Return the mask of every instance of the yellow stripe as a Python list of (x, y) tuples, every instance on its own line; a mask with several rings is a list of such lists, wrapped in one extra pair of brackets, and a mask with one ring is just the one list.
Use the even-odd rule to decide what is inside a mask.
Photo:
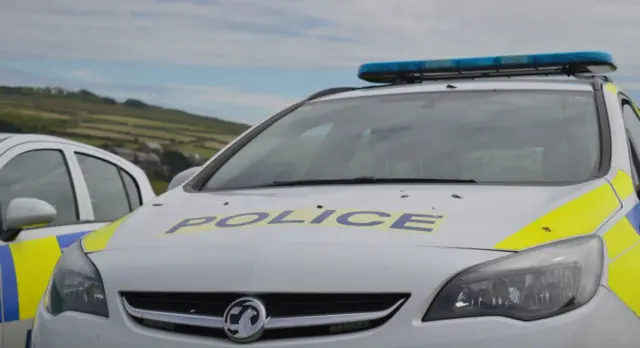
[(603, 237), (605, 242), (609, 258), (613, 259), (640, 241), (640, 237), (629, 221), (626, 217), (622, 217), (614, 226), (605, 233)]
[(39, 223), (41, 224), (37, 224), (21, 226), (22, 229), (26, 229), (35, 228), (44, 227), (48, 225), (50, 223)]
[(610, 82), (606, 84), (605, 87), (607, 90), (615, 94), (619, 93), (618, 92), (618, 89), (616, 85)]
[(43, 295), (56, 264), (61, 255), (61, 251), (59, 245), (55, 236), (14, 243), (9, 245), (14, 261), (17, 280), (20, 320), (34, 318), (38, 304)]
[(623, 171), (619, 170), (615, 177), (611, 181), (611, 183), (621, 200), (624, 200), (630, 197), (635, 191), (632, 179), (630, 175)]
[(638, 296), (640, 287), (640, 245), (636, 245), (633, 249), (626, 253), (616, 260), (609, 264), (608, 284), (610, 289), (627, 305), (640, 317), (640, 296)]
[(111, 223), (88, 234), (83, 238), (82, 243), (85, 252), (95, 252), (103, 250), (106, 246), (114, 233), (127, 216), (125, 216)]
[(520, 250), (561, 239), (593, 233), (610, 215), (620, 208), (620, 202), (609, 184), (604, 184), (576, 198), (544, 215), (522, 229), (495, 245), (495, 248), (510, 250)]

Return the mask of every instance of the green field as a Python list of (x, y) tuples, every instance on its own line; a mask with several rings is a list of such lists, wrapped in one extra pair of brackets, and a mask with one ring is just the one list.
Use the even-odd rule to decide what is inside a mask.
[[(209, 158), (217, 151), (247, 129), (248, 125), (147, 104), (142, 101), (133, 99), (118, 101), (108, 97), (99, 96), (86, 90), (72, 91), (50, 88), (18, 87), (0, 87), (0, 132), (37, 133), (61, 136), (99, 147), (124, 147), (137, 150), (143, 142), (155, 142), (161, 144), (165, 151), (176, 151), (186, 156), (197, 153), (203, 161)], [(161, 192), (166, 186), (167, 177), (159, 180), (153, 177), (154, 187)]]

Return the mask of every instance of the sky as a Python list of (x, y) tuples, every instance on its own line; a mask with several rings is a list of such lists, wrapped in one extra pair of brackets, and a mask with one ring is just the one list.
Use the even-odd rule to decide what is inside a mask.
[(619, 68), (612, 76), (623, 88), (640, 99), (640, 41), (638, 36), (640, 3), (636, 0), (264, 0), (0, 0), (0, 85), (44, 85), (78, 89), (83, 88), (102, 95), (118, 98), (138, 98), (151, 103), (236, 121), (254, 124), (296, 101), (320, 89), (338, 86), (361, 86), (366, 84), (356, 78), (359, 64), (374, 61), (429, 59), (491, 55), (584, 50), (603, 50), (613, 53)]

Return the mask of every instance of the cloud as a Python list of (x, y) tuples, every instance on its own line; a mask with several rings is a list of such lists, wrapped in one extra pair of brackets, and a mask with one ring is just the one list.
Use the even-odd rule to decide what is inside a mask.
[(247, 92), (230, 88), (212, 86), (175, 84), (161, 85), (132, 85), (110, 84), (97, 84), (91, 86), (91, 90), (121, 99), (128, 98), (137, 98), (156, 105), (181, 109), (206, 115), (225, 118), (240, 122), (255, 123), (295, 102), (295, 100), (275, 95)]
[[(371, 61), (598, 49), (613, 52), (621, 69), (613, 78), (621, 77), (621, 86), (637, 90), (640, 83), (640, 46), (635, 45), (640, 0), (555, 0), (546, 4), (524, 0), (268, 0), (120, 0), (98, 1), (68, 0), (2, 0), (0, 15), (0, 61), (51, 60), (169, 63), (165, 66), (196, 65), (203, 67), (264, 67), (285, 70), (291, 68), (318, 69), (328, 67), (353, 69), (361, 63)], [(216, 116), (244, 119), (242, 111), (235, 116), (227, 114), (226, 106), (236, 106), (253, 110), (254, 115), (275, 112), (293, 101), (265, 87), (257, 88), (259, 80), (246, 79), (230, 88), (226, 86), (211, 86), (201, 80), (190, 85), (183, 81), (153, 85), (143, 80), (138, 83), (120, 84), (110, 73), (81, 66), (62, 79), (48, 79), (22, 71), (0, 71), (1, 82), (20, 81), (30, 84), (42, 84), (43, 79), (70, 88), (86, 88), (117, 97), (135, 97), (151, 102)], [(303, 89), (313, 84), (305, 74), (295, 85)], [(247, 92), (245, 88), (264, 93)], [(279, 81), (269, 80), (275, 87)]]
[(27, 72), (17, 69), (12, 69), (0, 67), (0, 80), (3, 85), (10, 85), (15, 86), (22, 85), (45, 86), (47, 85), (58, 86), (60, 81), (46, 77), (40, 75)]
[(204, 115), (222, 118), (240, 122), (255, 123), (295, 102), (294, 99), (267, 93), (249, 92), (233, 88), (204, 85), (192, 85), (175, 83), (154, 85), (141, 83), (140, 84), (122, 83), (110, 80), (89, 69), (78, 69), (73, 71), (65, 78), (60, 78), (39, 74), (26, 72), (18, 69), (4, 68), (0, 67), (0, 80), (2, 85), (62, 86), (73, 90), (86, 89), (100, 95), (112, 97), (122, 101), (128, 98), (136, 98), (152, 104), (179, 109)]
[(166, 101), (175, 104), (180, 103), (181, 95), (188, 95), (190, 100), (197, 101), (201, 104), (204, 103), (221, 104), (242, 105), (259, 108), (274, 112), (284, 108), (296, 101), (289, 98), (273, 95), (261, 93), (251, 93), (229, 88), (222, 87), (208, 86), (186, 85), (173, 84), (162, 86), (167, 90), (179, 96), (173, 100), (171, 94)]
[(0, 15), (0, 55), (23, 56), (43, 56), (66, 59), (95, 59), (125, 61), (150, 61), (217, 66), (273, 66), (286, 67), (353, 66), (366, 61), (395, 59), (590, 49), (605, 49), (613, 52), (623, 65), (640, 61), (640, 47), (634, 44), (640, 2), (629, 0), (556, 0), (551, 7), (527, 0), (376, 0), (268, 0), (116, 0), (104, 1), (58, 0), (54, 2), (43, 0), (4, 0)]
[(78, 70), (73, 70), (70, 74), (71, 78), (86, 82), (105, 82), (105, 81), (104, 77), (89, 69), (76, 69)]

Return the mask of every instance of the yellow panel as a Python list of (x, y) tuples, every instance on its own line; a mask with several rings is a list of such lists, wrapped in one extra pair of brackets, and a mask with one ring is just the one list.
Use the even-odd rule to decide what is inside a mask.
[(615, 177), (611, 181), (612, 185), (622, 201), (630, 197), (635, 191), (632, 179), (629, 174), (625, 173), (626, 172), (620, 170)]
[(430, 211), (418, 213), (383, 211), (373, 211), (342, 209), (338, 210), (330, 209), (322, 210), (314, 208), (311, 209), (303, 209), (279, 211), (256, 211), (217, 216), (202, 216), (184, 219), (178, 222), (164, 233), (170, 235), (177, 233), (183, 233), (201, 231), (211, 231), (219, 229), (240, 228), (248, 228), (262, 226), (283, 226), (280, 224), (314, 226), (352, 227), (378, 229), (389, 231), (403, 231), (408, 232), (431, 233), (436, 231), (445, 216), (441, 214), (434, 214)]
[(86, 253), (92, 252), (96, 252), (104, 249), (112, 236), (119, 226), (125, 220), (127, 216), (125, 216), (111, 223), (88, 234), (83, 238), (82, 243), (84, 249)]
[(615, 94), (619, 93), (618, 92), (618, 89), (616, 85), (612, 83), (607, 83), (605, 86), (606, 89), (611, 92)]
[(55, 236), (13, 243), (9, 245), (14, 262), (17, 282), (19, 305), (20, 320), (34, 318), (37, 307), (45, 291), (54, 268), (61, 255), (61, 251), (59, 245)]
[(540, 217), (532, 223), (495, 245), (497, 249), (514, 250), (520, 250), (561, 239), (593, 233), (596, 229), (620, 207), (619, 201), (609, 184), (605, 184), (578, 197)]
[(640, 237), (627, 218), (623, 217), (610, 229), (603, 235), (609, 258), (613, 259), (640, 241)]
[(608, 284), (610, 289), (640, 317), (640, 245), (636, 245), (635, 247), (610, 264), (609, 267)]

